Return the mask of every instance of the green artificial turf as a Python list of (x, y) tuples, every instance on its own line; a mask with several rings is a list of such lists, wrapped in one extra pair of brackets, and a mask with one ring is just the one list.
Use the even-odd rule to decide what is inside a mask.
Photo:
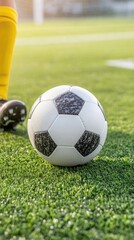
[[(27, 105), (29, 112), (32, 105), (38, 96), (47, 90), (58, 85), (68, 84), (80, 86), (89, 90), (98, 98), (104, 108), (108, 123), (108, 134), (106, 142), (102, 150), (98, 156), (87, 165), (79, 167), (68, 168), (52, 166), (39, 157), (32, 147), (28, 139), (27, 132), (27, 122), (14, 133), (0, 133), (0, 240), (104, 240), (132, 240), (134, 236), (133, 233), (133, 212), (134, 202), (133, 198), (134, 144), (134, 70), (123, 69), (108, 67), (105, 62), (110, 59), (123, 59), (134, 58), (134, 39), (124, 40), (57, 45), (37, 46), (16, 46), (14, 58), (9, 93), (9, 98), (12, 99), (16, 98), (24, 101)], [(46, 21), (42, 26), (35, 26), (31, 24), (23, 24), (19, 26), (18, 38), (59, 35), (70, 35), (113, 32), (129, 32), (133, 31), (134, 20), (130, 19), (126, 20), (122, 19), (100, 19), (82, 20)]]

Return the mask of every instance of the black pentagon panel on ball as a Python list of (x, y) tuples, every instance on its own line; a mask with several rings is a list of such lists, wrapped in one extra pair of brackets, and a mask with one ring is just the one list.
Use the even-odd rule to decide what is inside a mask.
[(46, 132), (36, 132), (35, 135), (35, 145), (37, 150), (44, 155), (48, 157), (51, 155), (56, 148), (57, 146), (56, 144), (51, 137), (48, 131), (44, 131)]
[(100, 137), (99, 135), (89, 131), (85, 131), (77, 143), (76, 143), (75, 147), (80, 154), (85, 157), (92, 153), (98, 146), (100, 141)]
[(66, 92), (68, 93), (63, 94), (57, 98), (55, 100), (56, 106), (59, 114), (77, 115), (79, 114), (85, 102), (85, 101), (75, 94), (71, 92)]

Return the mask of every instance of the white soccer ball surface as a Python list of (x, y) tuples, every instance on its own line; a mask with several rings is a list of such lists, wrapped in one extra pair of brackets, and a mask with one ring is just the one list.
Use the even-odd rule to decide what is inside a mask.
[(33, 105), (32, 109), (31, 109), (28, 121), (28, 134), (32, 145), (39, 155), (52, 164), (56, 165), (65, 166), (73, 166), (82, 165), (87, 163), (95, 157), (101, 150), (105, 142), (107, 134), (107, 121), (106, 121), (103, 109), (96, 97), (91, 93), (85, 89), (77, 86), (62, 85), (53, 88), (47, 91), (38, 98)]

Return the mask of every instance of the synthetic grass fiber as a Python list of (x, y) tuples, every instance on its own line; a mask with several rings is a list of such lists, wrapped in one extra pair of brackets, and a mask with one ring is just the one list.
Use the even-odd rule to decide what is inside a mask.
[[(132, 240), (134, 236), (133, 233), (133, 217), (134, 197), (133, 193), (134, 151), (134, 70), (121, 69), (107, 66), (106, 61), (113, 59), (134, 59), (134, 38), (96, 42), (76, 43), (53, 45), (20, 46), (16, 44), (9, 90), (9, 99), (18, 99), (23, 100), (26, 104), (29, 112), (35, 100), (44, 92), (49, 89), (58, 85), (68, 84), (81, 86), (92, 92), (99, 100), (104, 108), (108, 124), (108, 134), (106, 142), (100, 154), (87, 165), (79, 167), (68, 168), (52, 166), (39, 157), (30, 144), (27, 134), (27, 121), (13, 133), (0, 133), (0, 240), (89, 240)], [(46, 21), (42, 26), (36, 26), (32, 24), (20, 24), (18, 30), (18, 41), (27, 38), (72, 35), (95, 34), (104, 33), (133, 32), (134, 19), (78, 19), (76, 20), (64, 20)]]

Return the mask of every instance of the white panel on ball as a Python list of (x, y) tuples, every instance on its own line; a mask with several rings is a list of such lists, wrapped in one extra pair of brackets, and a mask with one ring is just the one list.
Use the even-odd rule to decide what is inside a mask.
[(42, 154), (41, 153), (37, 151), (40, 156), (50, 163), (54, 165), (61, 166), (72, 166), (83, 165), (89, 162), (101, 151), (102, 147), (100, 144), (93, 153), (86, 157), (81, 156), (81, 154), (73, 147), (61, 146), (57, 146), (57, 147), (51, 155), (50, 157), (47, 157)]
[(45, 157), (46, 160), (52, 164), (62, 166), (74, 166), (81, 165), (85, 164), (85, 163), (84, 159), (74, 147), (58, 146), (50, 157), (50, 158)]
[(96, 103), (96, 105), (98, 101), (97, 100), (95, 96), (87, 90), (80, 87), (74, 86), (71, 87), (71, 92), (75, 93), (77, 95), (85, 101), (92, 102), (92, 103)]
[(38, 104), (38, 108), (36, 108), (32, 116), (32, 123), (34, 132), (40, 131), (44, 131), (48, 130), (48, 129), (51, 125), (58, 115), (57, 109), (56, 109), (54, 104), (53, 101), (43, 101)]
[(97, 134), (101, 134), (102, 131), (104, 126), (105, 122), (104, 116), (98, 105), (93, 103), (86, 102), (83, 107), (80, 113), (79, 114), (80, 118), (81, 118), (84, 125), (86, 129), (87, 130)]
[(61, 95), (62, 94), (63, 94), (69, 91), (70, 90), (70, 86), (68, 85), (64, 85), (56, 87), (55, 87), (47, 91), (43, 94), (42, 94), (41, 98), (42, 102), (44, 100), (52, 100)]
[(57, 145), (72, 146), (76, 144), (76, 143), (83, 133), (85, 129), (84, 128), (83, 124), (79, 116), (73, 115), (58, 115), (58, 116), (52, 125), (49, 130), (49, 132), (52, 138)]

